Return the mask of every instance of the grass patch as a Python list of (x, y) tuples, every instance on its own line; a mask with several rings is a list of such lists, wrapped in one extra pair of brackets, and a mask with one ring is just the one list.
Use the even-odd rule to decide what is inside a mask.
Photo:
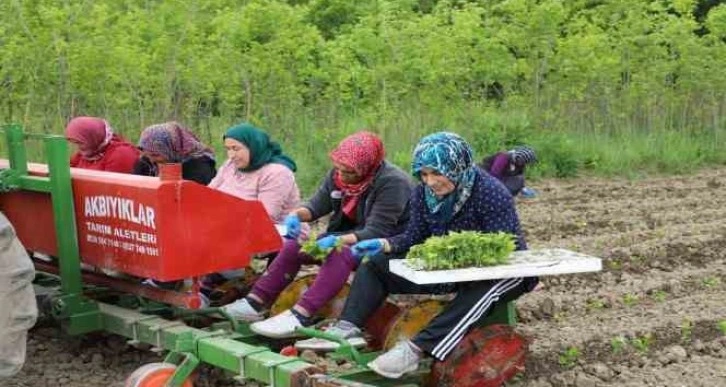
[[(522, 108), (516, 106), (495, 108), (472, 103), (427, 109), (417, 106), (402, 106), (400, 110), (385, 115), (366, 112), (349, 113), (339, 116), (324, 116), (311, 111), (293, 114), (289, 117), (251, 119), (255, 124), (267, 130), (297, 162), (299, 168), (296, 176), (304, 197), (311, 195), (330, 166), (328, 154), (342, 138), (360, 129), (368, 129), (380, 134), (384, 141), (388, 160), (409, 171), (412, 151), (419, 138), (436, 131), (447, 130), (457, 132), (467, 139), (474, 149), (476, 161), (480, 161), (485, 155), (521, 144), (529, 144), (536, 149), (540, 162), (528, 170), (528, 177), (534, 180), (545, 177), (569, 178), (584, 174), (607, 177), (618, 176), (639, 178), (649, 174), (664, 173), (670, 174), (690, 172), (695, 168), (717, 163), (726, 164), (726, 154), (722, 152), (724, 135), (718, 131), (703, 131), (697, 132), (665, 130), (642, 131), (613, 128), (607, 131), (573, 128), (554, 129), (539, 127)], [(203, 141), (215, 149), (219, 164), (226, 159), (222, 144), (222, 135), (228, 127), (244, 119), (236, 117), (191, 117), (187, 122)], [(51, 125), (46, 117), (25, 121), (26, 131), (62, 134), (62, 120), (53, 120)], [(135, 143), (142, 128), (138, 120), (118, 120), (110, 123), (130, 141)], [(42, 146), (30, 142), (28, 156), (31, 161), (43, 162)], [(143, 125), (166, 121), (149, 113)], [(7, 151), (2, 144), (0, 148), (0, 156), (6, 157)]]

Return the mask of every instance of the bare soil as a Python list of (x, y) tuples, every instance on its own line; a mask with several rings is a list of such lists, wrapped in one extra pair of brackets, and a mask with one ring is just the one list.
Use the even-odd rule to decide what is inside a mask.
[(703, 171), (695, 176), (658, 178), (636, 181), (625, 180), (581, 179), (569, 181), (545, 181), (535, 184), (541, 195), (535, 200), (521, 200), (518, 205), (531, 247), (563, 247), (603, 258), (604, 269), (601, 273), (543, 278), (544, 288), (523, 297), (517, 304), (521, 321), (519, 329), (533, 339), (524, 377), (510, 386), (726, 386), (726, 221), (726, 197), (721, 192), (726, 183), (726, 170)]
[[(652, 178), (643, 180), (603, 179), (548, 180), (535, 182), (531, 185), (540, 192), (538, 198), (518, 200), (518, 207), (530, 247), (562, 247), (604, 258), (604, 270), (600, 273), (543, 278), (544, 288), (522, 297), (518, 303), (519, 329), (532, 339), (525, 372), (507, 386), (726, 386), (726, 202), (726, 169), (704, 171), (693, 176)], [(0, 382), (4, 386), (122, 386), (125, 377), (146, 362), (161, 361), (160, 355), (129, 347), (122, 338), (103, 334), (75, 337), (64, 336), (55, 326), (41, 324), (31, 332), (28, 345), (28, 360), (22, 372), (14, 378)], [(235, 385), (215, 370), (204, 369), (200, 383), (211, 386)]]

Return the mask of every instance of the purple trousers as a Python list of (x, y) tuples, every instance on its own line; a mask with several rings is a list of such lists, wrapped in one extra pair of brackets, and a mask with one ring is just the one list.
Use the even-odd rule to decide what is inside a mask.
[[(340, 252), (334, 250), (323, 263), (313, 283), (302, 295), (297, 304), (313, 315), (337, 294), (343, 287), (352, 271), (358, 266), (359, 262), (352, 255), (348, 247), (344, 247)], [(285, 239), (283, 247), (266, 271), (256, 282), (250, 293), (259, 297), (267, 304), (273, 303), (284, 289), (294, 280), (302, 265), (317, 263), (312, 257), (300, 251), (301, 245), (295, 240)]]

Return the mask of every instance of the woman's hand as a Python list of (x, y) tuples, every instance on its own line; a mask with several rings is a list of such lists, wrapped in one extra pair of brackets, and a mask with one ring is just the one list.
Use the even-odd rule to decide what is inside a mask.
[(361, 259), (366, 256), (374, 256), (379, 254), (383, 252), (384, 248), (384, 243), (382, 239), (370, 239), (361, 241), (353, 245), (351, 249), (353, 256), (360, 260)]
[(301, 222), (299, 216), (293, 213), (287, 216), (284, 220), (284, 224), (287, 230), (286, 236), (292, 239), (296, 239), (300, 236), (301, 230)]
[(317, 240), (317, 246), (321, 249), (325, 249), (323, 250), (334, 248), (336, 245), (338, 241), (339, 237), (334, 235), (329, 235), (324, 237)]

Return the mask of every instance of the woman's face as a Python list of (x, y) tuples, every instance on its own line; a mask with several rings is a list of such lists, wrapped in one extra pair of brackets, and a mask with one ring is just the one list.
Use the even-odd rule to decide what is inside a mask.
[(234, 139), (230, 138), (224, 138), (224, 145), (227, 153), (227, 157), (232, 161), (236, 168), (245, 168), (249, 166), (251, 158), (251, 153), (248, 147), (244, 144)]
[(355, 184), (361, 181), (362, 177), (354, 170), (346, 165), (335, 162), (333, 162), (333, 166), (339, 173), (342, 181), (347, 184)]
[(420, 177), (422, 182), (432, 189), (432, 190), (436, 196), (441, 197), (445, 196), (454, 191), (455, 185), (450, 179), (431, 168), (423, 167), (420, 171)]

